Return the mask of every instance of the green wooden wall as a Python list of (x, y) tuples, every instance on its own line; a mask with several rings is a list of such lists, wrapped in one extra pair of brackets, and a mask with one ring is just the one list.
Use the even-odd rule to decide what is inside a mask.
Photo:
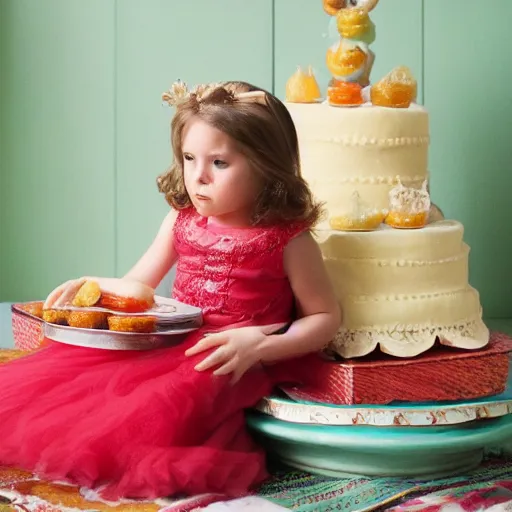
[[(320, 0), (198, 0), (185, 2), (176, 0), (0, 0), (0, 301), (38, 299), (63, 280), (84, 274), (121, 275), (134, 263), (152, 239), (167, 207), (157, 192), (154, 179), (170, 162), (169, 127), (171, 111), (161, 106), (160, 93), (179, 77), (190, 83), (243, 78), (283, 95), (284, 84), (297, 65), (313, 65), (323, 86), (328, 78), (324, 65), (329, 19), (323, 12)], [(420, 100), (430, 109), (432, 142), (430, 161), (433, 199), (451, 216), (465, 223), (467, 240), (471, 247), (471, 283), (479, 289), (487, 318), (512, 318), (512, 280), (508, 263), (512, 249), (512, 230), (503, 223), (511, 220), (507, 198), (512, 194), (511, 94), (512, 68), (505, 63), (509, 51), (508, 21), (512, 15), (511, 0), (494, 0), (488, 23), (483, 3), (458, 0), (382, 0), (372, 15), (377, 26), (376, 61), (372, 77), (374, 81), (399, 63), (409, 65), (419, 80)]]

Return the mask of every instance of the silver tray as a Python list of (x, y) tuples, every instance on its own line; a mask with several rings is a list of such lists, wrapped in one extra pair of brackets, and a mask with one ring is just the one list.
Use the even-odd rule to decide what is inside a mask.
[(44, 323), (44, 333), (45, 337), (53, 341), (76, 346), (109, 350), (149, 350), (166, 346), (178, 345), (184, 338), (187, 333), (197, 330), (199, 326), (197, 322), (189, 322), (174, 326), (172, 329), (159, 330), (153, 333), (146, 334), (138, 333), (125, 333), (106, 330), (78, 328), (53, 324)]

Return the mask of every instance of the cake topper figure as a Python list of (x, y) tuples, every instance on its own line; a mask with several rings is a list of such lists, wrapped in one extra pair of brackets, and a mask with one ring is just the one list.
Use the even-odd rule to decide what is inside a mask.
[(336, 82), (349, 82), (358, 84), (362, 87), (368, 86), (370, 81), (370, 75), (375, 56), (369, 47), (375, 40), (375, 27), (369, 16), (369, 12), (373, 10), (377, 4), (379, 0), (323, 0), (323, 7), (326, 13), (334, 17), (340, 39), (327, 50), (326, 61), (328, 69), (332, 76), (331, 87), (336, 86)]

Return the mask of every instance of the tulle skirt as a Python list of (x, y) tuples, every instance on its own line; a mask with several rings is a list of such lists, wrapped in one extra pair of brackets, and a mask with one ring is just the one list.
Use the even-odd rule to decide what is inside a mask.
[(272, 380), (264, 370), (251, 370), (235, 385), (231, 385), (229, 376), (216, 377), (210, 372), (197, 372), (193, 368), (207, 353), (187, 358), (183, 352), (200, 338), (201, 333), (196, 331), (178, 346), (140, 352), (111, 351), (76, 347), (51, 342), (47, 348), (0, 367), (0, 464), (29, 470), (46, 479), (66, 481), (100, 491), (103, 498), (113, 500), (121, 498), (154, 498), (183, 493), (190, 495), (216, 491), (231, 496), (240, 495), (266, 478), (264, 453), (254, 443), (244, 426), (244, 410), (272, 391)]

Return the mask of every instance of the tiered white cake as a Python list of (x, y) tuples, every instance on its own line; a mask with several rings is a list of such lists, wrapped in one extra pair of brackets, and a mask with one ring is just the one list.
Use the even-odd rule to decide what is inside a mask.
[(345, 358), (362, 356), (372, 352), (379, 344), (382, 351), (401, 357), (415, 356), (430, 348), (438, 337), (441, 343), (467, 349), (481, 348), (489, 342), (489, 332), (483, 322), (478, 292), (468, 284), (468, 247), (463, 241), (463, 227), (459, 222), (444, 220), (430, 223), (419, 229), (395, 229), (384, 224), (374, 231), (336, 231), (329, 228), (329, 219), (348, 212), (355, 192), (362, 202), (384, 213), (389, 207), (389, 191), (400, 182), (408, 187), (417, 188), (427, 179), (429, 134), (428, 111), (414, 103), (408, 108), (387, 108), (367, 104), (358, 108), (337, 108), (326, 103), (314, 104), (286, 103), (298, 131), (303, 174), (318, 199), (324, 202), (328, 215), (316, 233), (343, 312), (343, 325), (332, 345), (333, 349)]

